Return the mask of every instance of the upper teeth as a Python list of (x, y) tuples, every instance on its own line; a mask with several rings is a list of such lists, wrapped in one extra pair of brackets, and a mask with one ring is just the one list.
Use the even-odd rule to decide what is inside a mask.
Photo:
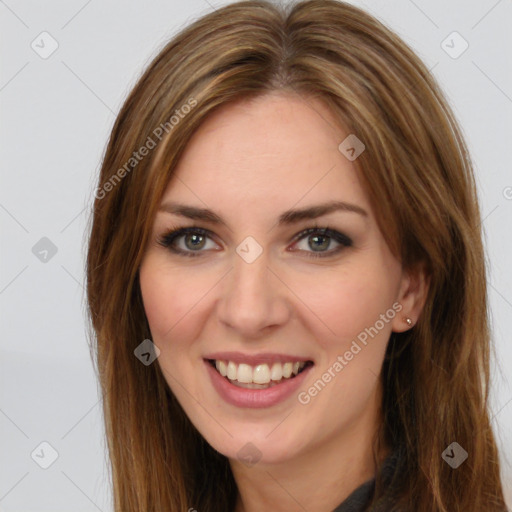
[(284, 378), (289, 378), (292, 374), (296, 375), (305, 365), (305, 362), (287, 362), (283, 364), (279, 362), (273, 363), (271, 369), (267, 363), (254, 366), (242, 363), (238, 364), (232, 361), (227, 362), (220, 360), (215, 360), (215, 366), (221, 375), (231, 380), (237, 380), (243, 383), (250, 383), (265, 384), (271, 381), (278, 381)]

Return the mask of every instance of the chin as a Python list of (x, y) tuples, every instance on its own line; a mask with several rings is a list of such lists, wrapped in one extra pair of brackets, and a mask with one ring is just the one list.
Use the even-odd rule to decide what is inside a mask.
[(214, 436), (204, 436), (207, 442), (217, 451), (233, 461), (238, 461), (248, 466), (253, 466), (257, 464), (277, 464), (288, 461), (300, 448), (292, 444), (289, 434), (286, 432), (286, 438), (272, 434), (268, 437), (268, 432), (252, 435), (246, 429), (238, 434), (232, 432), (233, 438), (224, 432), (220, 434), (221, 438)]

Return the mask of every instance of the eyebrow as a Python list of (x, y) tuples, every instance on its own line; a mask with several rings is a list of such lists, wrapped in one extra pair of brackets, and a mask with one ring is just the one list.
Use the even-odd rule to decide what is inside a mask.
[[(369, 217), (367, 211), (357, 205), (341, 201), (331, 201), (326, 203), (315, 205), (300, 209), (291, 209), (284, 212), (279, 216), (278, 223), (279, 226), (295, 224), (303, 220), (313, 219), (337, 211), (355, 213), (365, 217)], [(227, 226), (226, 222), (218, 215), (211, 210), (182, 204), (174, 202), (168, 202), (162, 204), (158, 211), (166, 212), (191, 219), (206, 221), (216, 224)]]

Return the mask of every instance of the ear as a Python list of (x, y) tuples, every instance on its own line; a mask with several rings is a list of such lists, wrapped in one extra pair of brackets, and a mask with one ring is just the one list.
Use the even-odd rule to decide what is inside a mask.
[[(410, 269), (402, 271), (402, 275), (399, 292), (397, 298), (397, 302), (403, 306), (400, 312), (395, 316), (392, 322), (392, 332), (403, 332), (408, 330), (415, 325), (420, 315), (425, 303), (427, 297), (430, 281), (430, 276), (426, 273), (425, 263), (419, 263)], [(412, 321), (409, 325), (406, 321), (407, 317)]]

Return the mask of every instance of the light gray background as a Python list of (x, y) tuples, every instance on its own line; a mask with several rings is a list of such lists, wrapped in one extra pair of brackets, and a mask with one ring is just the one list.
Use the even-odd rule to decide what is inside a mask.
[[(0, 84), (2, 185), (0, 189), (1, 256), (0, 263), (1, 346), (0, 445), (0, 511), (110, 511), (111, 503), (99, 396), (84, 329), (84, 281), (85, 229), (101, 157), (117, 111), (143, 68), (173, 34), (191, 20), (227, 2), (208, 0), (153, 2), (82, 0), (41, 1), (0, 0), (0, 27), (2, 58)], [(510, 67), (512, 0), (353, 1), (369, 10), (401, 35), (417, 51), (441, 83), (462, 126), (476, 166), (490, 274), (489, 289), (497, 357), (494, 365), (492, 403), (493, 423), (499, 439), (510, 496), (512, 492), (512, 356), (509, 320), (512, 315), (511, 231), (512, 209), (511, 141), (512, 76)], [(469, 48), (456, 59), (447, 54), (440, 44), (455, 30), (469, 43)], [(43, 262), (31, 250), (45, 236), (57, 247), (57, 253)], [(58, 49), (45, 60), (30, 47), (33, 41), (48, 52), (51, 42), (40, 33), (46, 31), (58, 42)], [(445, 44), (458, 54), (464, 41), (451, 38)], [(47, 470), (38, 465), (51, 462), (51, 449), (41, 442), (48, 442), (59, 456)]]

